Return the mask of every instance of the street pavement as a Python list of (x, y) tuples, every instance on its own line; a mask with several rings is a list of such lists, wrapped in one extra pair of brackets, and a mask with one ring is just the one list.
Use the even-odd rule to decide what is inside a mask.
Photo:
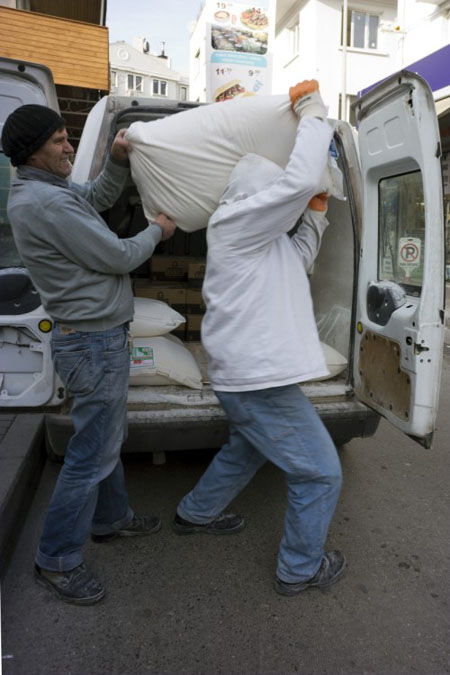
[(59, 465), (47, 464), (2, 586), (3, 674), (8, 675), (251, 675), (443, 675), (449, 672), (449, 510), (450, 348), (446, 346), (440, 412), (433, 450), (425, 450), (383, 422), (373, 438), (353, 440), (341, 453), (345, 484), (329, 534), (328, 548), (341, 548), (348, 558), (348, 569), (340, 582), (326, 591), (311, 590), (290, 599), (277, 595), (272, 586), (278, 545), (282, 532), (286, 493), (282, 473), (267, 464), (235, 501), (232, 509), (245, 515), (247, 528), (238, 535), (225, 537), (202, 535), (179, 537), (170, 528), (178, 499), (195, 484), (211, 457), (206, 453), (168, 453), (166, 465), (154, 466), (149, 456), (125, 456), (125, 463), (130, 500), (138, 512), (157, 512), (163, 520), (163, 531), (148, 538), (124, 539), (100, 545), (89, 542), (85, 548), (85, 560), (107, 587), (106, 598), (97, 606), (81, 608), (63, 604), (32, 581), (31, 563)]

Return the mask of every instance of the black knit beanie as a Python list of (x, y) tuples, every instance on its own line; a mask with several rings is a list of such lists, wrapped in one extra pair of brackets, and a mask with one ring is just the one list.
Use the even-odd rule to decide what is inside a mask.
[(53, 110), (45, 106), (36, 104), (27, 104), (17, 108), (7, 118), (3, 127), (1, 140), (4, 154), (9, 157), (13, 166), (25, 163), (28, 157), (41, 147), (50, 137), (54, 132), (64, 127), (65, 123), (62, 117)]

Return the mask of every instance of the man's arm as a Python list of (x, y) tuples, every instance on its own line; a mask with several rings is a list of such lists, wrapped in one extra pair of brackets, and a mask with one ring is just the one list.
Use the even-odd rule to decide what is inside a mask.
[(319, 251), (323, 234), (329, 223), (325, 216), (327, 208), (327, 196), (322, 194), (314, 197), (310, 202), (305, 212), (301, 223), (296, 233), (291, 237), (291, 241), (302, 262), (303, 266), (307, 270), (311, 267)]
[(130, 146), (125, 137), (126, 130), (122, 129), (117, 133), (111, 146), (110, 154), (102, 171), (97, 178), (92, 181), (81, 184), (70, 182), (71, 188), (85, 199), (99, 212), (103, 211), (112, 206), (116, 201), (126, 184), (129, 174), (129, 163), (128, 154), (130, 150)]
[[(217, 210), (217, 218), (220, 219), (223, 239), (236, 249), (257, 248), (266, 244), (292, 229), (314, 195), (326, 165), (329, 145), (332, 137), (332, 130), (326, 119), (327, 110), (320, 97), (317, 80), (303, 82), (290, 90), (293, 111), (300, 118), (295, 143), (285, 170), (279, 179), (258, 193)], [(214, 226), (215, 215), (209, 223)], [(228, 235), (225, 228), (230, 228)], [(234, 230), (239, 227), (239, 233)]]
[(120, 240), (98, 217), (90, 214), (76, 197), (68, 191), (62, 200), (60, 194), (55, 202), (46, 206), (46, 213), (41, 216), (47, 222), (46, 237), (60, 254), (84, 268), (108, 274), (122, 274), (130, 272), (150, 257), (161, 239), (166, 239), (173, 234), (176, 225), (168, 218), (160, 214), (153, 223), (133, 237)]
[(219, 208), (211, 219), (210, 226), (214, 226), (215, 214), (220, 220), (223, 240), (237, 249), (254, 249), (269, 243), (282, 234), (291, 230), (315, 193), (326, 164), (328, 150), (333, 131), (327, 121), (313, 118), (306, 118), (299, 123), (295, 145), (286, 168), (282, 176), (266, 189), (245, 199)]

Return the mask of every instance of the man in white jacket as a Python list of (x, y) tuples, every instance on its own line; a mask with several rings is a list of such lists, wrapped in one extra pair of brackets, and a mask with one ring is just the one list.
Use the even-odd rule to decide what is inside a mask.
[[(336, 449), (317, 412), (300, 390), (298, 383), (328, 374), (316, 327), (307, 273), (319, 250), (322, 234), (328, 224), (325, 216), (327, 201), (325, 193), (314, 197), (325, 167), (332, 133), (316, 80), (302, 82), (290, 90), (293, 108), (300, 120), (295, 145), (285, 170), (258, 155), (246, 155), (235, 168), (217, 209), (210, 220), (207, 233), (208, 251), (206, 274), (203, 290), (207, 309), (202, 326), (202, 340), (207, 353), (212, 386), (228, 417), (230, 436), (194, 489), (180, 501), (173, 527), (178, 534), (198, 532), (229, 535), (244, 528), (243, 517), (222, 512), (268, 459), (285, 471), (288, 493), (285, 528), (279, 551), (275, 588), (280, 594), (293, 595), (312, 586), (324, 588), (335, 582), (345, 568), (345, 558), (340, 551), (324, 552), (324, 544), (340, 491), (342, 476)], [(302, 213), (303, 219), (296, 233), (288, 236)]]

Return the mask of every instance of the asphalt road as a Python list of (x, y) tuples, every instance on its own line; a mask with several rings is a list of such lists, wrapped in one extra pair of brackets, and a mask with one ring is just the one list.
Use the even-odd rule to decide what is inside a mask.
[(65, 605), (34, 583), (31, 572), (33, 555), (58, 467), (48, 463), (2, 588), (3, 671), (5, 675), (170, 675), (366, 675), (442, 675), (449, 672), (449, 516), (450, 356), (445, 357), (440, 416), (433, 450), (427, 452), (383, 422), (374, 438), (352, 441), (341, 454), (345, 483), (329, 536), (329, 548), (342, 548), (348, 559), (348, 570), (340, 582), (326, 591), (310, 590), (292, 599), (278, 596), (272, 586), (278, 543), (282, 532), (285, 491), (282, 473), (267, 464), (232, 506), (246, 516), (247, 528), (236, 537), (176, 536), (170, 528), (176, 502), (195, 482), (208, 462), (206, 454), (170, 454), (166, 466), (153, 466), (148, 456), (125, 458), (130, 500), (138, 512), (159, 512), (163, 521), (163, 530), (150, 538), (121, 540), (102, 545), (86, 544), (85, 559), (108, 588), (106, 597), (98, 606), (81, 608)]

